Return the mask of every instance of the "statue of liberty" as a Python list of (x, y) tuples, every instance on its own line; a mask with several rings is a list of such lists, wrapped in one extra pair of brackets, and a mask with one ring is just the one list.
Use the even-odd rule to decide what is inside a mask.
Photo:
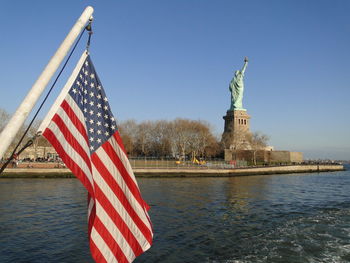
[(231, 93), (231, 104), (230, 111), (237, 110), (245, 110), (242, 105), (244, 86), (244, 81), (243, 83), (244, 74), (248, 63), (248, 59), (246, 56), (244, 60), (244, 64), (240, 72), (239, 70), (235, 71), (235, 74), (229, 85), (229, 89)]

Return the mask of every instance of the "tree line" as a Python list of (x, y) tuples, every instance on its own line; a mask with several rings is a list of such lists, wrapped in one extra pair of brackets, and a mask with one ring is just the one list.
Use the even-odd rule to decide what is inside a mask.
[[(157, 121), (144, 121), (139, 123), (134, 120), (127, 120), (118, 123), (118, 128), (128, 155), (132, 157), (142, 156), (163, 157), (181, 157), (193, 154), (200, 157), (210, 157), (217, 156), (220, 151), (220, 144), (217, 137), (215, 137), (211, 126), (208, 122), (183, 119), (178, 118), (172, 121), (159, 120)], [(20, 146), (22, 146), (35, 135), (42, 120), (35, 120)], [(0, 108), (0, 132), (4, 129), (11, 116), (6, 110)], [(21, 127), (21, 128), (11, 145), (10, 150), (15, 147), (27, 128), (27, 123)], [(47, 147), (49, 143), (44, 137), (40, 136), (34, 142), (33, 147), (43, 146)]]
[(134, 120), (128, 120), (119, 123), (118, 128), (126, 150), (130, 156), (142, 156), (165, 157), (171, 157), (178, 158), (186, 156), (209, 157), (214, 157), (220, 155), (220, 144), (219, 140), (214, 134), (212, 127), (208, 122), (200, 120), (193, 120), (178, 118), (171, 121), (162, 120), (150, 121), (145, 121), (138, 123)]
[[(236, 150), (253, 150), (255, 156), (255, 152), (262, 149), (267, 146), (268, 137), (260, 132), (234, 134), (235, 139), (229, 142), (221, 141), (220, 137), (214, 133), (213, 128), (207, 121), (178, 118), (170, 121), (166, 120), (147, 121), (137, 122), (134, 120), (127, 120), (118, 123), (119, 132), (122, 138), (126, 151), (130, 157), (153, 157), (162, 158), (166, 157), (175, 158), (182, 158), (194, 156), (198, 158), (223, 157), (225, 148), (230, 148)], [(30, 128), (22, 144), (23, 145), (35, 135), (42, 120), (36, 120)], [(0, 133), (11, 117), (9, 113), (5, 110), (0, 108)], [(43, 137), (41, 136), (34, 141), (33, 147), (36, 149), (39, 146), (47, 147), (50, 143)], [(24, 125), (18, 133), (10, 148), (14, 148), (28, 126)]]

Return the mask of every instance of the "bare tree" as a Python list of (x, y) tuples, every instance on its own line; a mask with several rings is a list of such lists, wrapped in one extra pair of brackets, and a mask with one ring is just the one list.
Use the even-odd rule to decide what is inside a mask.
[(137, 140), (136, 144), (139, 151), (142, 155), (146, 157), (150, 151), (151, 147), (151, 140), (152, 142), (151, 134), (150, 130), (151, 131), (152, 124), (150, 121), (147, 121), (143, 122), (138, 125), (137, 134)]
[(206, 138), (206, 145), (204, 149), (204, 153), (205, 157), (212, 157), (218, 155), (218, 154), (220, 151), (220, 141), (219, 136), (216, 136), (212, 134)]
[(174, 141), (173, 142), (176, 146), (178, 153), (177, 153), (181, 158), (185, 158), (186, 154), (189, 154), (190, 152), (191, 141), (193, 140), (193, 135), (191, 132), (192, 123), (190, 120), (177, 118), (173, 122), (173, 130), (172, 137)]
[(211, 125), (208, 122), (199, 120), (200, 121), (192, 121), (191, 130), (190, 129), (192, 141), (191, 142), (191, 149), (194, 156), (198, 156), (205, 157), (206, 155), (206, 151), (210, 145), (215, 147), (215, 144), (217, 144), (217, 140), (215, 138), (213, 134)]
[[(173, 128), (171, 138), (171, 144), (173, 152), (176, 151), (176, 154), (182, 157), (191, 154), (192, 156), (196, 156), (200, 155), (202, 157), (206, 156), (206, 151), (210, 145), (218, 148), (218, 143), (213, 134), (210, 126), (207, 122), (203, 121), (196, 121), (184, 119), (177, 119), (172, 122)], [(213, 153), (217, 151), (216, 150), (211, 152)]]
[(120, 133), (128, 153), (140, 154), (144, 156), (149, 156), (149, 155), (161, 157), (167, 156), (180, 157), (184, 157), (191, 154), (198, 155), (203, 157), (209, 154), (212, 155), (218, 153), (218, 142), (213, 133), (210, 124), (204, 121), (196, 121), (178, 118), (172, 121), (159, 120), (157, 121), (146, 121), (138, 124), (134, 121), (126, 121), (119, 124)]
[(200, 122), (202, 126), (202, 130), (200, 134), (201, 136), (201, 141), (199, 149), (199, 153), (202, 157), (206, 157), (216, 155), (219, 151), (219, 140), (214, 135), (213, 128), (211, 124), (205, 121), (200, 121)]
[(249, 140), (250, 146), (253, 154), (252, 157), (254, 165), (258, 164), (257, 163), (256, 159), (257, 151), (262, 150), (263, 150), (266, 148), (269, 138), (267, 135), (263, 134), (260, 132), (255, 132), (251, 134), (250, 133)]
[(137, 124), (135, 120), (128, 120), (118, 124), (119, 132), (121, 137), (124, 144), (124, 146), (128, 154), (133, 155), (135, 154), (135, 150), (137, 139), (138, 124)]
[(170, 133), (171, 126), (169, 122), (164, 120), (160, 120), (152, 123), (152, 128), (151, 126), (150, 133), (152, 142), (151, 151), (155, 156), (162, 156), (170, 155), (171, 150), (170, 149), (170, 141), (169, 137), (171, 136)]

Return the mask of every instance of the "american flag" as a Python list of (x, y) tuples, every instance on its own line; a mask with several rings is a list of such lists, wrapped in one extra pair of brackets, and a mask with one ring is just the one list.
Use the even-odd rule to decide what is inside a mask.
[(78, 68), (74, 81), (60, 105), (54, 113), (43, 134), (56, 150), (66, 165), (82, 183), (88, 191), (88, 228), (91, 254), (96, 262), (131, 262), (139, 255), (151, 247), (153, 235), (151, 222), (147, 212), (149, 208), (145, 201), (143, 200), (117, 128), (116, 121), (112, 113), (106, 96), (89, 55), (85, 55), (85, 59)]

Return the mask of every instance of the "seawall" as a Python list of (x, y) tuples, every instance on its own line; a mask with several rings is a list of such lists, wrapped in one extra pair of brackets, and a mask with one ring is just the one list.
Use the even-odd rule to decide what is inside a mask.
[[(302, 173), (340, 171), (344, 170), (344, 165), (291, 165), (289, 166), (255, 167), (228, 169), (214, 169), (202, 167), (188, 168), (133, 168), (134, 172), (137, 177), (220, 177), (241, 176), (256, 175), (279, 174)], [(7, 168), (0, 176), (0, 178), (72, 178), (74, 176), (69, 169), (61, 168)]]

